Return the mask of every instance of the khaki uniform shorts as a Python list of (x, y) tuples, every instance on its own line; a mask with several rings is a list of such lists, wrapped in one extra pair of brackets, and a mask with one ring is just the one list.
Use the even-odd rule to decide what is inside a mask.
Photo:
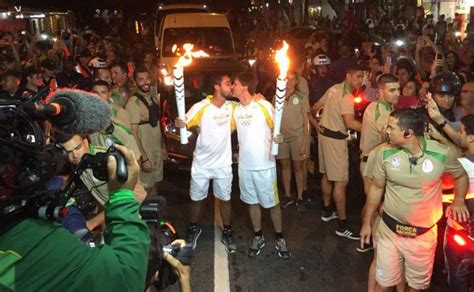
[(153, 166), (152, 172), (148, 173), (141, 171), (140, 177), (142, 181), (145, 188), (145, 189), (149, 189), (153, 187), (155, 183), (160, 182), (163, 180), (163, 158), (162, 151), (156, 151), (151, 153), (147, 153), (149, 159)]
[(394, 286), (402, 281), (402, 271), (405, 270), (405, 277), (409, 286), (415, 289), (423, 290), (429, 288), (432, 273), (437, 242), (437, 226), (435, 226), (425, 233), (414, 238), (404, 237), (400, 236), (389, 229), (385, 223), (381, 221), (377, 229), (377, 242), (376, 255), (377, 259), (376, 266), (376, 281), (383, 287), (390, 287)]
[(318, 135), (319, 159), (319, 171), (324, 174), (326, 174), (329, 181), (349, 181), (349, 157), (347, 141), (345, 140), (339, 140), (326, 137), (322, 135)]
[(381, 213), (377, 210), (374, 215), (373, 217), (372, 234), (372, 240), (374, 248), (377, 248), (377, 241), (378, 237), (377, 234), (377, 230), (381, 223), (382, 219)]
[(306, 160), (309, 156), (309, 143), (305, 146), (306, 148), (306, 156), (301, 156), (300, 153), (300, 149), (301, 145), (303, 142), (303, 136), (295, 138), (289, 141), (285, 141), (279, 144), (279, 148), (278, 155), (275, 157), (278, 159), (287, 159), (291, 158), (291, 160), (296, 161), (301, 161)]

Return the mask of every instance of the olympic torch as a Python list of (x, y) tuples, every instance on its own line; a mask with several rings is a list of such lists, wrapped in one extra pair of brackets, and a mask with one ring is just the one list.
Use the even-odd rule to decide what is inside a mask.
[[(183, 44), (184, 53), (178, 60), (173, 70), (173, 82), (175, 91), (175, 95), (177, 106), (178, 115), (181, 120), (185, 121), (185, 100), (184, 71), (184, 67), (190, 65), (193, 57), (209, 57), (209, 55), (202, 51), (193, 52), (194, 45), (189, 43)], [(185, 128), (180, 128), (180, 144), (187, 144), (188, 140), (187, 129)], [(181, 55), (177, 51), (177, 47), (175, 44), (173, 47), (173, 52), (177, 52), (178, 55)]]
[[(280, 73), (277, 79), (276, 86), (275, 110), (274, 117), (274, 125), (273, 138), (280, 134), (281, 122), (285, 102), (285, 98), (287, 81), (286, 77), (289, 66), (289, 59), (287, 53), (289, 46), (284, 40), (283, 44), (283, 48), (277, 51), (276, 52), (275, 59), (279, 67)], [(278, 155), (278, 144), (274, 142), (272, 144), (272, 155)]]

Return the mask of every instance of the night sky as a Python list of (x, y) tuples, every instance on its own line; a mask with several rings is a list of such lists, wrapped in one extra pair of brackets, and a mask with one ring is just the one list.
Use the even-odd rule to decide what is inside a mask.
[(138, 11), (145, 11), (150, 8), (154, 8), (159, 3), (177, 3), (181, 2), (188, 3), (203, 3), (208, 4), (213, 8), (217, 9), (246, 7), (249, 4), (250, 0), (213, 0), (195, 1), (191, 0), (179, 1), (161, 0), (163, 1), (151, 0), (99, 0), (101, 1), (93, 0), (15, 0), (6, 0), (5, 2), (12, 6), (21, 4), (26, 7), (57, 9), (69, 9), (94, 10), (97, 8), (114, 8)]

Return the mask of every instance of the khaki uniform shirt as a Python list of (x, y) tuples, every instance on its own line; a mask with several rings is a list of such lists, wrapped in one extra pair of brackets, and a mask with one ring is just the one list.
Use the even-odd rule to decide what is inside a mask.
[[(158, 125), (154, 127), (147, 123), (138, 126), (138, 136), (143, 146), (146, 153), (151, 156), (152, 153), (161, 152), (162, 150), (162, 138), (160, 124), (160, 120), (158, 120)], [(149, 112), (147, 107), (135, 96), (131, 96), (127, 102), (126, 109), (129, 115), (131, 125), (132, 124), (139, 124), (140, 122), (144, 122), (149, 121)], [(148, 103), (151, 104), (152, 97), (149, 94), (148, 96), (144, 96)], [(154, 98), (155, 103), (159, 104), (157, 99)]]
[(107, 148), (114, 144), (118, 144), (122, 145), (126, 147), (134, 153), (136, 158), (139, 159), (141, 155), (138, 146), (132, 133), (130, 129), (117, 122), (113, 117), (112, 122), (114, 128), (113, 132), (109, 134), (105, 130), (89, 135), (89, 140), (91, 144), (95, 146)]
[(131, 125), (129, 116), (127, 111), (123, 108), (116, 104), (112, 102), (110, 104), (112, 112), (112, 115), (116, 122), (119, 123), (129, 129), (131, 129)]
[(350, 92), (349, 86), (345, 82), (337, 84), (328, 89), (328, 90), (325, 94), (321, 99), (325, 100), (324, 104), (324, 108), (321, 119), (320, 125), (330, 130), (334, 131), (338, 131), (342, 133), (347, 133), (347, 129), (344, 123), (343, 115), (348, 114), (355, 115), (354, 109), (354, 105), (353, 96)]
[[(98, 201), (101, 206), (104, 206), (108, 199), (110, 194), (107, 182), (101, 181), (97, 179), (93, 176), (93, 171), (90, 169), (86, 169), (82, 174), (80, 178), (84, 184), (89, 190), (94, 198)], [(91, 155), (95, 155), (97, 153), (102, 153), (107, 151), (107, 147), (103, 147), (95, 146), (90, 144), (89, 146)]]
[(304, 132), (304, 122), (303, 115), (309, 112), (309, 100), (301, 92), (295, 91), (285, 102), (281, 123), (281, 133), (284, 137), (285, 141), (289, 141), (303, 136)]
[(447, 147), (432, 140), (427, 140), (420, 138), (423, 149), (423, 155), (417, 161), (416, 165), (409, 162), (410, 153), (402, 148), (395, 148), (388, 144), (383, 144), (378, 153), (373, 174), (375, 179), (382, 179), (386, 181), (385, 193), (384, 210), (387, 214), (404, 224), (419, 227), (431, 227), (440, 219), (443, 213), (442, 204), (442, 186), (441, 177), (445, 171), (450, 172), (453, 176), (457, 178), (463, 175), (464, 171), (453, 152)]
[[(120, 91), (122, 87), (121, 87), (117, 85), (114, 85), (111, 90), (113, 94), (112, 93), (112, 98), (117, 105), (123, 108), (125, 108), (126, 104), (127, 104), (128, 98), (123, 95)], [(127, 82), (123, 87), (127, 87), (128, 90), (131, 97), (137, 90), (137, 88), (129, 81), (127, 81)]]
[(383, 142), (384, 130), (388, 121), (389, 116), (392, 110), (392, 106), (384, 101), (382, 100), (376, 100), (378, 101), (371, 102), (365, 111), (363, 116), (360, 146), (363, 156), (367, 156), (372, 149)]
[[(91, 169), (86, 169), (82, 174), (80, 178), (84, 185), (88, 188), (92, 195), (97, 201), (103, 207), (108, 200), (110, 193), (109, 187), (107, 182), (101, 181), (95, 178)], [(143, 201), (146, 196), (146, 193), (143, 187), (143, 184), (139, 179), (133, 190), (136, 199)], [(107, 151), (107, 147), (97, 147), (90, 144), (89, 146), (91, 155), (95, 155), (97, 153), (102, 153)]]

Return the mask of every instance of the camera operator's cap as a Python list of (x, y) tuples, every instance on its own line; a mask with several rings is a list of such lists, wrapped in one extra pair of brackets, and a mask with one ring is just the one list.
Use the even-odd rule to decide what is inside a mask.
[(445, 94), (452, 95), (456, 96), (460, 94), (460, 90), (462, 85), (460, 79), (455, 73), (451, 72), (441, 72), (435, 76), (431, 82), (430, 86), (430, 90), (434, 93), (439, 94)]
[(0, 78), (2, 78), (2, 79), (10, 76), (17, 77), (15, 78), (21, 79), (22, 75), (20, 71), (9, 69), (11, 70), (8, 70), (2, 74), (1, 73)]
[(326, 65), (330, 65), (331, 63), (331, 61), (329, 57), (323, 54), (319, 54), (321, 55), (317, 55), (313, 60), (313, 65), (317, 66)]
[(41, 62), (41, 67), (45, 68), (49, 70), (55, 70), (56, 68), (56, 62), (55, 64), (54, 60), (50, 59), (46, 59)]

